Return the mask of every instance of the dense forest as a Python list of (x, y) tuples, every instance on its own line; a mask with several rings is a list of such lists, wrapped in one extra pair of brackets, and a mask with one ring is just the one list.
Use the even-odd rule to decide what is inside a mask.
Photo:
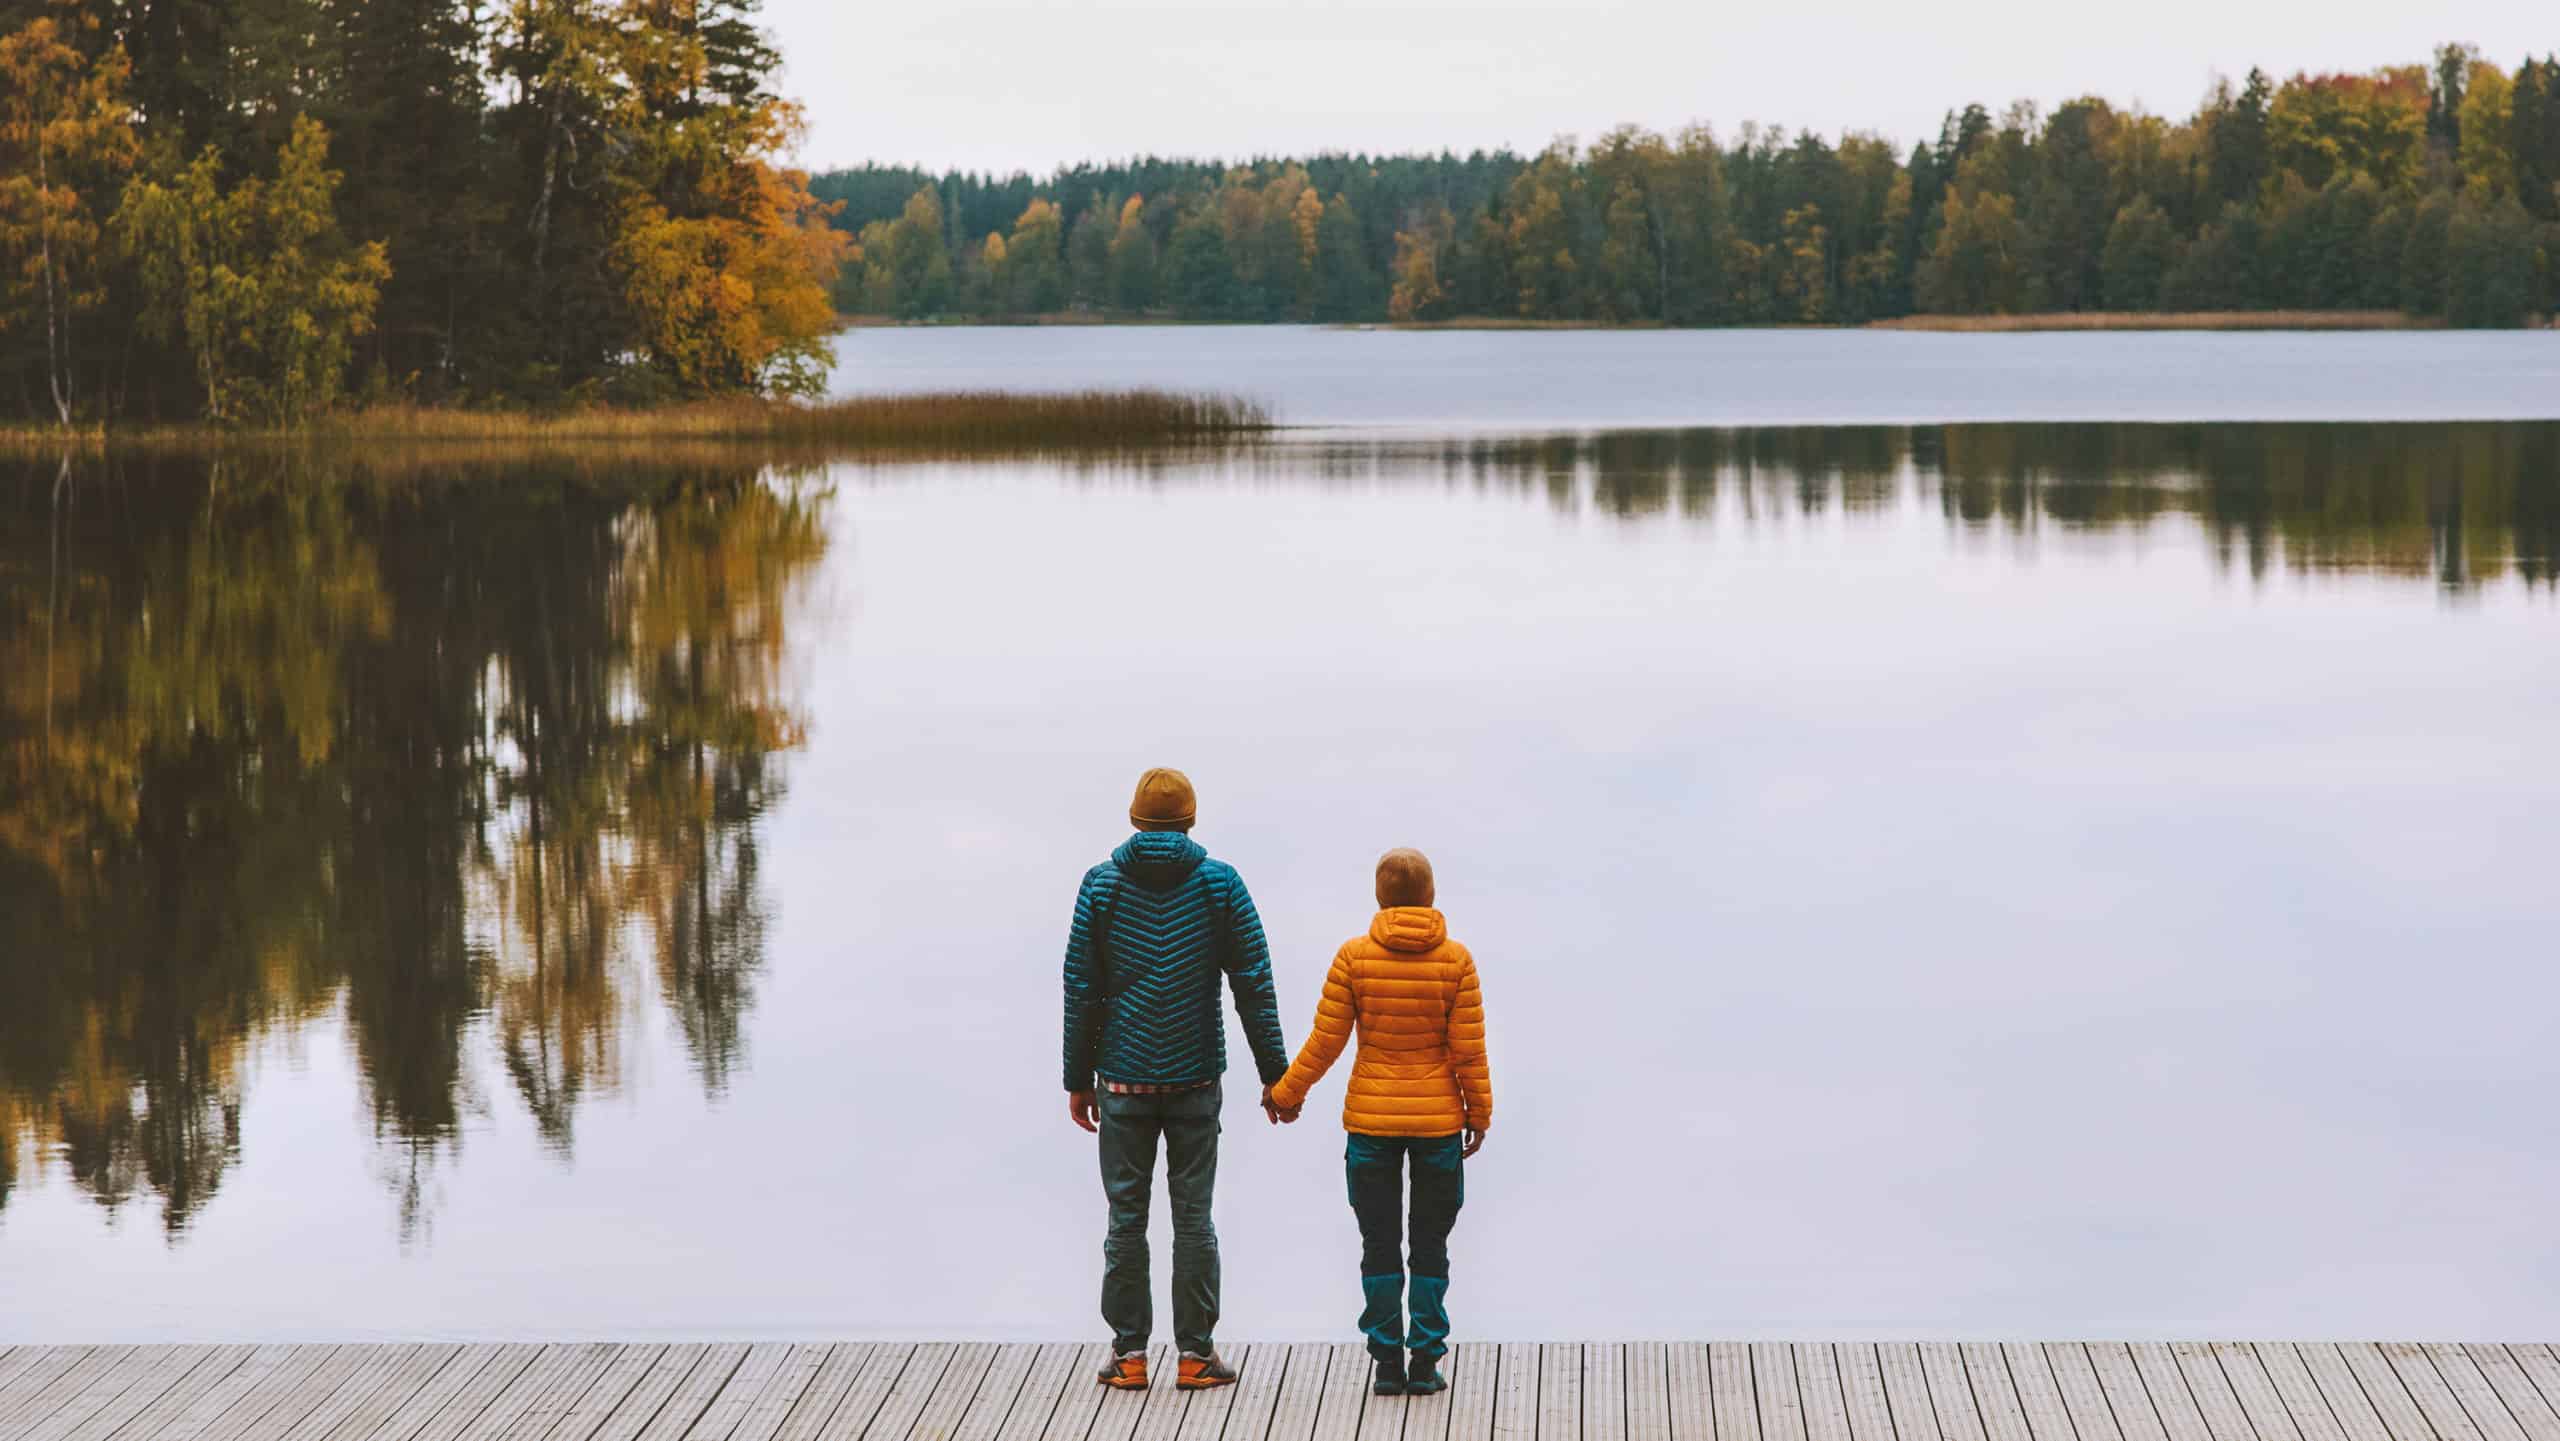
[(1462, 317), (1668, 325), (1852, 323), (1919, 313), (2325, 309), (2396, 310), (2461, 326), (2514, 326), (2549, 315), (2560, 283), (2560, 59), (2526, 60), (2509, 72), (2465, 46), (2443, 46), (2430, 65), (2216, 85), (2183, 123), (2081, 97), (2054, 108), (1965, 106), (1909, 151), (1869, 133), (1827, 139), (1745, 125), (1728, 142), (1701, 125), (1669, 137), (1624, 127), (1587, 146), (1562, 139), (1539, 154), (1330, 155), (1232, 164), (1157, 159), (1068, 168), (1044, 180), (874, 167), (818, 175), (811, 186), (858, 245), (835, 290), (843, 311), (910, 318), (1083, 312), (1234, 321), (1424, 321)]
[(829, 287), (848, 245), (782, 158), (798, 140), (799, 112), (768, 88), (780, 59), (755, 22), (753, 0), (0, 0), (0, 412), (67, 423), (117, 418), (285, 424), (346, 398), (515, 406), (815, 389), (828, 357)]

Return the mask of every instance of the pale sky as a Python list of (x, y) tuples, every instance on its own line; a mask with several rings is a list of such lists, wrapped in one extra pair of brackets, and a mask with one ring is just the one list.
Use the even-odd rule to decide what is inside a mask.
[(2510, 69), (2527, 52), (2560, 49), (2560, 8), (2524, 0), (2441, 0), (2437, 3), (2194, 0), (2099, 5), (2037, 0), (1609, 1), (1576, 5), (1449, 0), (1193, 0), (1189, 3), (769, 0), (763, 16), (787, 55), (784, 90), (806, 104), (811, 131), (801, 159), (815, 169), (875, 160), (1004, 172), (1143, 153), (1231, 158), (1324, 150), (1538, 149), (1560, 131), (1589, 137), (1623, 121), (1665, 130), (1702, 119), (1727, 136), (1745, 119), (1821, 131), (1878, 130), (1904, 146), (1935, 130), (1943, 111), (1977, 98), (1996, 112), (2014, 97), (2054, 102), (2085, 92), (2183, 117), (2218, 72), (2361, 69), (2426, 60), (2439, 41), (2469, 41)]

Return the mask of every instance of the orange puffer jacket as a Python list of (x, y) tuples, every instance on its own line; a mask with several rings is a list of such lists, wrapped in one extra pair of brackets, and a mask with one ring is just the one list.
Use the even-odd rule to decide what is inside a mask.
[(1359, 1046), (1345, 1102), (1344, 1127), (1354, 1133), (1384, 1136), (1436, 1137), (1489, 1129), (1493, 1110), (1484, 1018), (1476, 970), (1469, 951), (1447, 936), (1445, 919), (1436, 908), (1402, 906), (1378, 911), (1367, 934), (1343, 943), (1332, 962), (1310, 1034), (1295, 1061), (1272, 1089), (1272, 1100), (1284, 1107), (1303, 1105), (1308, 1092), (1327, 1072), (1357, 1027)]

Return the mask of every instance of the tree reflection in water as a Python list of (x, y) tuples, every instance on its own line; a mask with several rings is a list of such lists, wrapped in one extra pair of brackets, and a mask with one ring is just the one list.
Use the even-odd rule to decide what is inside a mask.
[[(823, 489), (745, 460), (590, 469), (566, 461), (392, 467), (269, 456), (0, 463), (0, 1121), (0, 1206), (33, 1164), (56, 1165), (109, 1209), (152, 1195), (173, 1236), (201, 1211), (240, 1152), (246, 1065), (261, 1042), (328, 1018), (346, 1028), (386, 1176), (413, 1231), (474, 1109), (519, 1104), (549, 1148), (570, 1152), (583, 1105), (619, 1086), (634, 1026), (654, 1013), (670, 1019), (707, 1094), (721, 1094), (741, 1065), (767, 925), (757, 837), (804, 731), (790, 679), (794, 604), (826, 549)], [(1920, 507), (1967, 536), (2129, 531), (2182, 522), (2247, 573), (2349, 571), (2421, 578), (2459, 597), (2506, 578), (2548, 588), (2560, 574), (2560, 424), (2270, 425), (1795, 428), (1440, 440), (1316, 440), (1079, 466), (1108, 482), (1452, 487), (1506, 491), (1637, 525), (1784, 524), (1799, 516)]]
[(342, 1008), (390, 1175), (417, 1225), (437, 1157), (457, 1145), (474, 1087), (466, 1052), (482, 1028), (547, 1145), (569, 1149), (580, 1102), (612, 1089), (634, 1009), (656, 1003), (676, 1018), (705, 1089), (718, 1093), (738, 1064), (763, 934), (754, 831), (782, 789), (777, 756), (800, 742), (785, 662), (794, 595), (825, 548), (819, 492), (751, 465), (589, 475), (570, 467), (515, 466), (497, 477), (265, 459), (81, 461), (0, 477), (0, 653), (0, 906), (12, 933), (0, 980), (0, 1203), (30, 1157), (57, 1157), (80, 1187), (110, 1209), (152, 1191), (173, 1234), (201, 1210), (239, 1150), (244, 1059), (260, 1041)]

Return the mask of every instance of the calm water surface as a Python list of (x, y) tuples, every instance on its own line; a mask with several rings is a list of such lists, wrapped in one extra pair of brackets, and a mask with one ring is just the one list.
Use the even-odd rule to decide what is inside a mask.
[(1375, 331), (1329, 327), (899, 327), (851, 331), (839, 341), (838, 393), (959, 389), (1062, 390), (1095, 386), (1229, 389), (1264, 401), (1291, 425), (1543, 428), (2000, 421), (2419, 420), (2560, 418), (2560, 337), (2549, 332), (1945, 334), (1831, 330), (1598, 332)]
[[(1366, 923), (1368, 862), (1396, 842), (1434, 854), (1447, 912), (1484, 967), (1502, 1122), (1471, 1174), (1453, 1302), (1465, 1335), (2549, 1334), (2560, 1321), (2560, 1147), (2552, 1143), (2560, 656), (2560, 425), (1967, 426), (1328, 439), (1140, 463), (435, 465), (132, 461), (0, 473), (0, 1339), (713, 1334), (1088, 1336), (1102, 1218), (1090, 1147), (1056, 1093), (1057, 957), (1076, 876), (1111, 845), (1136, 771), (1178, 763), (1201, 784), (1204, 841), (1248, 876), (1270, 930), (1293, 1043), (1335, 942)], [(1357, 1293), (1331, 1081), (1297, 1129), (1266, 1128), (1238, 1076), (1219, 1191), (1231, 1335), (1347, 1335)]]

